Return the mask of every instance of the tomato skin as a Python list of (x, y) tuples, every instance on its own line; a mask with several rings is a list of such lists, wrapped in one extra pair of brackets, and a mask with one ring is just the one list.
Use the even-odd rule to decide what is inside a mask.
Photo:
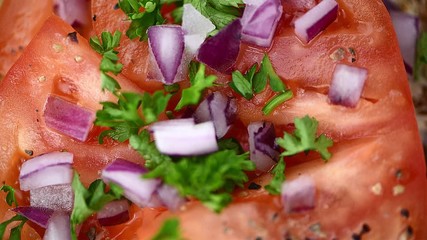
[[(12, 65), (18, 58), (24, 49), (43, 24), (46, 19), (52, 14), (52, 0), (27, 0), (23, 3), (22, 1), (7, 0), (3, 0), (0, 6), (0, 24), (1, 28), (0, 39), (0, 80), (4, 77)], [(22, 5), (31, 6), (31, 8), (25, 7)]]

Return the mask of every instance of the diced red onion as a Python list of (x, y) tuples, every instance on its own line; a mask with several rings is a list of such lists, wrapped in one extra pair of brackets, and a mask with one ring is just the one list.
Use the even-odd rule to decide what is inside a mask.
[(74, 197), (71, 185), (69, 184), (61, 184), (59, 185), (53, 185), (30, 190), (30, 205), (34, 207), (40, 207), (49, 208), (58, 211), (71, 212), (73, 207)]
[(239, 18), (232, 22), (227, 26), (217, 33), (217, 35), (207, 39), (201, 46), (197, 57), (199, 61), (220, 72), (226, 73), (230, 71), (236, 62), (237, 58), (240, 48), (242, 25)]
[(154, 192), (157, 188), (160, 183), (160, 180), (152, 179), (143, 179), (142, 175), (148, 171), (145, 168), (135, 163), (122, 159), (117, 159), (106, 167), (102, 172), (101, 176), (104, 181), (108, 183), (112, 182), (118, 185), (123, 188), (124, 192), (124, 196), (137, 205), (141, 207), (146, 206), (149, 202)]
[(416, 47), (416, 43), (418, 38), (420, 25), (419, 24), (419, 19), (415, 16), (399, 11), (389, 10), (389, 11), (395, 31), (396, 32), (400, 49), (405, 65), (406, 71), (410, 74), (412, 74), (415, 60)]
[(295, 33), (303, 42), (307, 43), (317, 36), (318, 34), (326, 28), (333, 22), (334, 22), (338, 15), (338, 3), (334, 0), (322, 0), (320, 3), (311, 9), (302, 16), (295, 21)]
[(57, 239), (66, 240), (71, 240), (71, 234), (70, 215), (66, 213), (60, 212), (55, 212), (51, 218), (50, 218), (43, 240), (59, 240)]
[(215, 128), (213, 122), (210, 121), (194, 125), (178, 126), (173, 123), (169, 126), (164, 126), (161, 128), (155, 128), (153, 133), (156, 146), (161, 153), (169, 155), (180, 156), (200, 155), (210, 153), (218, 150), (215, 132)]
[(314, 181), (311, 177), (307, 176), (301, 176), (293, 180), (283, 182), (281, 194), (285, 212), (289, 213), (294, 212), (300, 212), (300, 211), (313, 209), (315, 206), (315, 194), (316, 190)]
[(184, 4), (183, 7), (182, 28), (184, 32), (185, 51), (188, 56), (191, 60), (197, 53), (200, 47), (206, 38), (207, 34), (214, 30), (215, 26), (209, 19), (204, 16), (191, 4)]
[(75, 26), (76, 25), (83, 25), (87, 24), (87, 15), (89, 15), (89, 8), (86, 0), (55, 0), (54, 3), (54, 12), (66, 22), (71, 25)]
[(166, 84), (172, 84), (179, 81), (184, 80), (183, 75), (184, 65), (183, 67), (184, 47), (184, 33), (180, 25), (157, 25), (156, 26), (152, 26), (147, 30), (151, 62), (150, 64), (155, 66), (150, 67), (150, 70), (156, 79)]
[(236, 116), (237, 108), (236, 104), (234, 100), (225, 96), (219, 92), (214, 92), (207, 97), (198, 107), (194, 115), (196, 122), (201, 123), (199, 122), (213, 121), (217, 138), (222, 138), (227, 132), (234, 120)]
[(207, 18), (200, 13), (192, 4), (184, 4), (183, 7), (182, 28), (184, 31), (185, 35), (201, 35), (205, 36), (215, 29), (215, 25)]
[(73, 161), (73, 154), (66, 152), (53, 152), (41, 155), (28, 160), (22, 164), (21, 170), (19, 176), (20, 186), (21, 190), (26, 191), (42, 187), (59, 184), (70, 184), (72, 180), (72, 170), (71, 165)]
[(30, 207), (24, 206), (26, 207), (18, 207), (13, 209), (13, 211), (25, 217), (34, 223), (40, 226), (41, 227), (46, 228), (48, 224), (49, 219), (51, 218), (54, 212), (54, 210), (48, 208), (34, 207)]
[(166, 128), (166, 129), (172, 126), (180, 127), (191, 126), (195, 125), (195, 121), (194, 118), (182, 118), (180, 119), (174, 119), (162, 121), (159, 121), (153, 124), (149, 127), (150, 131), (153, 131), (161, 129)]
[(94, 112), (90, 111), (75, 104), (62, 99), (56, 96), (50, 95), (46, 102), (43, 116), (47, 127), (51, 128), (63, 134), (71, 137), (76, 139), (80, 141), (85, 141), (92, 126), (95, 116)]
[(171, 186), (164, 184), (157, 189), (157, 193), (161, 202), (166, 206), (169, 210), (174, 211), (178, 210), (186, 201), (179, 193), (177, 189)]
[(263, 47), (268, 47), (270, 46), (279, 21), (283, 12), (283, 8), (280, 0), (273, 0), (255, 1), (245, 0), (246, 6), (241, 20), (242, 24), (242, 41), (254, 44)]
[(124, 199), (125, 200), (119, 200), (113, 201), (105, 205), (97, 214), (97, 218), (99, 222), (102, 226), (108, 226), (117, 225), (126, 222), (130, 219), (129, 214), (129, 204), (128, 200)]
[(329, 98), (332, 104), (337, 104), (342, 105), (348, 107), (355, 107), (359, 101), (368, 73), (367, 69), (345, 65), (346, 64), (337, 64), (334, 71), (331, 85), (329, 91)]
[(248, 128), (249, 138), (250, 158), (256, 164), (256, 169), (265, 172), (269, 171), (276, 163), (279, 155), (279, 153), (276, 149), (275, 139), (276, 139), (274, 127), (273, 123), (267, 122), (254, 122), (249, 124)]

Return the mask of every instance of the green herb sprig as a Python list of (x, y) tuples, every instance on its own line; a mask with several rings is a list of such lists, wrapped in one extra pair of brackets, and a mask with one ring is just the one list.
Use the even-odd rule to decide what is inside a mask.
[(270, 88), (277, 94), (271, 98), (262, 109), (263, 114), (266, 115), (270, 114), (274, 109), (284, 102), (292, 98), (293, 94), (291, 90), (286, 89), (286, 87), (280, 78), (275, 71), (267, 54), (265, 54), (257, 72), (258, 65), (257, 63), (253, 64), (245, 74), (243, 74), (239, 71), (234, 71), (232, 74), (232, 80), (229, 85), (236, 92), (248, 100), (251, 100), (255, 94), (259, 94), (266, 89), (268, 81)]
[[(28, 219), (25, 217), (21, 215), (17, 214), (8, 220), (5, 221), (0, 224), (0, 239), (3, 239), (7, 226), (12, 223), (16, 222), (20, 222), (18, 226), (12, 228), (10, 234), (9, 239), (12, 240), (20, 240), (21, 238), (21, 234), (23, 226), (24, 226)], [(6, 198), (6, 202), (9, 206), (13, 206), (18, 207), (18, 203), (15, 196), (15, 189), (8, 185), (4, 184), (0, 187), (0, 191), (7, 193)]]

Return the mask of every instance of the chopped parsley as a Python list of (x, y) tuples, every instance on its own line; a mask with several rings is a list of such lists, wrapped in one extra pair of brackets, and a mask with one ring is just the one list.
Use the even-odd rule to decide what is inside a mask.
[[(210, 87), (212, 87), (217, 77), (213, 75), (205, 76), (205, 65), (200, 63), (198, 69), (195, 74), (190, 72), (190, 80), (191, 86), (183, 90), (181, 98), (176, 107), (175, 110), (179, 110), (186, 106), (191, 105), (196, 105), (200, 102), (202, 95), (203, 91)], [(193, 66), (189, 69), (194, 68)]]
[(154, 240), (181, 240), (183, 239), (180, 232), (179, 227), (179, 220), (175, 218), (171, 218), (164, 221), (164, 222), (157, 234), (151, 239)]
[(285, 176), (284, 173), (286, 164), (285, 163), (283, 157), (281, 157), (279, 161), (276, 166), (275, 166), (271, 172), (273, 175), (273, 177), (269, 184), (264, 187), (270, 194), (275, 195), (279, 195), (281, 192), (281, 188), (282, 184), (285, 180)]
[(216, 26), (217, 30), (220, 30), (232, 22), (232, 21), (241, 16), (241, 11), (240, 7), (243, 7), (243, 0), (183, 0), (184, 4), (190, 3), (203, 15), (212, 21), (212, 23)]
[(312, 150), (318, 152), (324, 160), (329, 160), (332, 154), (328, 151), (328, 147), (332, 147), (333, 143), (334, 142), (323, 134), (318, 137), (316, 135), (318, 125), (318, 121), (314, 118), (310, 118), (309, 116), (306, 116), (302, 118), (296, 118), (294, 122), (296, 128), (293, 135), (289, 134), (285, 132), (284, 137), (276, 139), (277, 144), (285, 150), (281, 155), (284, 156), (289, 156), (297, 154), (303, 152), (307, 152)]
[(159, 0), (119, 0), (119, 6), (128, 17), (131, 22), (130, 26), (126, 33), (127, 36), (131, 39), (139, 38), (140, 42), (147, 39), (147, 31), (150, 26), (159, 25), (164, 24), (165, 20), (161, 14), (160, 10), (162, 5)]
[(73, 209), (71, 215), (71, 231), (72, 239), (75, 240), (77, 239), (76, 229), (76, 225), (83, 223), (88, 217), (95, 213), (99, 211), (108, 203), (114, 200), (120, 199), (122, 195), (123, 191), (119, 186), (115, 185), (110, 185), (110, 191), (106, 192), (105, 190), (106, 186), (102, 180), (97, 180), (92, 183), (87, 190), (80, 181), (78, 173), (75, 173), (72, 183), (72, 186), (74, 194), (74, 202)]
[(120, 88), (119, 84), (109, 73), (116, 75), (120, 73), (124, 65), (118, 62), (118, 52), (114, 49), (119, 46), (121, 35), (121, 31), (115, 31), (114, 35), (109, 32), (101, 32), (101, 38), (94, 36), (90, 38), (90, 46), (97, 52), (103, 56), (100, 67), (101, 73), (101, 80), (102, 90), (104, 91), (105, 89), (115, 94)]
[(233, 90), (245, 98), (245, 99), (250, 100), (255, 96), (253, 95), (260, 93), (265, 90), (269, 79), (269, 85), (272, 90), (277, 94), (269, 100), (266, 104), (262, 110), (264, 115), (267, 115), (273, 111), (277, 107), (284, 102), (292, 98), (293, 96), (292, 92), (286, 88), (282, 81), (275, 71), (267, 54), (265, 54), (257, 72), (258, 65), (257, 63), (253, 64), (245, 74), (243, 74), (239, 71), (234, 71), (232, 74), (232, 81), (229, 85)]
[(16, 206), (18, 206), (18, 203), (15, 196), (15, 189), (12, 187), (8, 185), (5, 184), (0, 187), (0, 191), (7, 193), (6, 197), (6, 201), (9, 206), (12, 206), (14, 204)]
[[(10, 234), (9, 239), (12, 240), (20, 240), (21, 238), (21, 232), (24, 225), (27, 221), (27, 218), (21, 215), (17, 214), (8, 220), (5, 221), (0, 224), (0, 239), (3, 239), (4, 237), (5, 232), (8, 225), (15, 222), (20, 222), (18, 226), (12, 228)], [(0, 191), (5, 191), (3, 192), (7, 193), (6, 198), (6, 203), (10, 206), (15, 205), (16, 208), (18, 205), (18, 203), (15, 196), (15, 189), (12, 187), (8, 185), (5, 184), (0, 187)]]
[(247, 182), (248, 178), (245, 171), (250, 171), (255, 169), (254, 163), (249, 159), (249, 153), (237, 154), (235, 150), (223, 150), (211, 154), (198, 156), (177, 158), (172, 161), (164, 161), (150, 172), (143, 176), (147, 178), (161, 178), (167, 184), (177, 188), (181, 195), (194, 197), (201, 201), (206, 206), (215, 212), (219, 212), (233, 200), (231, 194), (236, 186), (243, 187), (243, 184)]

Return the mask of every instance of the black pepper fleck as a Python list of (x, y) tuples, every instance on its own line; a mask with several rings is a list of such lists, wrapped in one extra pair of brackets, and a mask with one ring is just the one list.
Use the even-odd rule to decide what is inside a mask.
[(34, 152), (31, 150), (24, 150), (25, 153), (30, 156), (33, 156)]
[(406, 230), (406, 232), (408, 237), (412, 237), (413, 233), (413, 228), (410, 226), (408, 226)]
[(263, 238), (259, 236), (258, 236), (254, 239), (257, 240), (263, 240)]
[(261, 187), (262, 186), (253, 182), (251, 182), (248, 187), (248, 189), (253, 190), (259, 190)]
[(398, 169), (395, 174), (395, 176), (397, 179), (401, 179), (403, 175), (403, 173), (401, 169)]
[(93, 15), (92, 20), (95, 21), (96, 21), (97, 16), (95, 15)]
[(358, 234), (353, 234), (352, 236), (352, 240), (361, 240), (361, 236)]
[(402, 216), (406, 218), (409, 218), (410, 214), (408, 209), (404, 208), (403, 209), (402, 208), (400, 212), (401, 216)]
[(362, 231), (361, 229), (360, 235), (370, 232), (371, 229), (370, 229), (369, 225), (365, 224), (362, 225)]
[(21, 51), (25, 48), (21, 45), (19, 47), (18, 45), (18, 50)]
[(272, 221), (274, 221), (278, 218), (279, 214), (280, 213), (275, 212), (272, 216), (271, 220), (272, 218)]
[(70, 32), (72, 33), (68, 33), (67, 37), (73, 42), (78, 43), (77, 32)]
[(119, 5), (120, 4), (116, 3), (113, 8), (114, 10), (118, 10), (119, 9)]

